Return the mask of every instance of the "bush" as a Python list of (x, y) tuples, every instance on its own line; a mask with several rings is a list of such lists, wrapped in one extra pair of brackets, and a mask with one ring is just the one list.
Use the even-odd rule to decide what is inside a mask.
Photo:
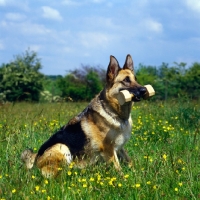
[(43, 88), (42, 82), (43, 78), (43, 74), (42, 74), (38, 71), (41, 69), (41, 65), (40, 61), (37, 57), (37, 55), (35, 52), (31, 52), (28, 50), (25, 54), (16, 56), (15, 60), (7, 64), (2, 64), (1, 68), (0, 69), (0, 93), (6, 97), (4, 98), (8, 101), (22, 101), (26, 100), (35, 101), (39, 101), (40, 94), (40, 90), (41, 92)]

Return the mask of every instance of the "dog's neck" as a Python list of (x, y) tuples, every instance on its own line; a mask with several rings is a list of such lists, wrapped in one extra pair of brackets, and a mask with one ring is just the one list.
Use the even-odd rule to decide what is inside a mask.
[(127, 121), (129, 119), (132, 107), (132, 102), (127, 102), (123, 105), (120, 105), (117, 99), (113, 97), (109, 97), (109, 95), (106, 95), (106, 91), (104, 88), (104, 90), (100, 92), (99, 96), (100, 100), (103, 100), (104, 98), (104, 103), (107, 104), (111, 111), (112, 111), (117, 114), (115, 115), (117, 116), (122, 120)]

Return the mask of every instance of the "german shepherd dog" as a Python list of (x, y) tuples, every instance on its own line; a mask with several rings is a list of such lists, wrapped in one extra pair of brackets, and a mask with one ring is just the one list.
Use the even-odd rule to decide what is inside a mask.
[[(113, 163), (116, 170), (121, 171), (119, 160), (126, 163), (132, 163), (128, 155), (124, 149), (124, 146), (130, 138), (131, 134), (132, 122), (131, 115), (132, 101), (135, 102), (140, 101), (147, 91), (146, 88), (137, 83), (134, 73), (134, 67), (132, 59), (130, 55), (127, 55), (123, 68), (120, 68), (118, 61), (114, 56), (110, 56), (110, 60), (107, 71), (105, 88), (96, 96), (82, 112), (73, 118), (64, 126), (47, 140), (39, 149), (38, 153), (33, 153), (32, 149), (27, 149), (21, 154), (21, 158), (28, 169), (32, 168), (35, 163), (45, 177), (53, 177), (57, 176), (59, 170), (57, 169), (63, 164), (69, 164), (73, 161), (78, 167), (82, 168), (89, 164), (93, 164), (100, 160), (103, 160), (107, 163)], [(117, 99), (117, 96), (120, 91), (125, 89), (134, 95), (131, 102), (127, 102), (123, 105), (120, 105)]]

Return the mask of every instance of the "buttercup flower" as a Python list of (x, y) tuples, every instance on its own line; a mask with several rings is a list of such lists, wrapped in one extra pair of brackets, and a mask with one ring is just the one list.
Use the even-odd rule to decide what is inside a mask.
[(16, 189), (14, 189), (13, 188), (12, 193), (16, 193)]
[(178, 192), (178, 188), (173, 189), (177, 192)]
[(140, 184), (138, 183), (134, 185), (136, 186), (134, 187), (139, 188), (140, 186)]

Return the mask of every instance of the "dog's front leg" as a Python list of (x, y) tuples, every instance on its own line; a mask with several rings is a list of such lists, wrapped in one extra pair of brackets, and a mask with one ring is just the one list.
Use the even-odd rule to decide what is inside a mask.
[(117, 171), (121, 171), (121, 167), (117, 156), (117, 152), (113, 149), (111, 150), (110, 148), (109, 151), (105, 149), (102, 153), (102, 156), (107, 163), (113, 163), (115, 168)]
[(128, 157), (128, 153), (124, 150), (126, 149), (122, 148), (117, 152), (117, 154), (119, 158), (119, 160), (120, 160), (126, 164), (128, 164), (129, 168), (130, 167), (132, 166), (132, 162), (129, 156)]
[(121, 167), (119, 161), (116, 150), (114, 150), (114, 158), (113, 162), (115, 167), (118, 171), (121, 171)]

